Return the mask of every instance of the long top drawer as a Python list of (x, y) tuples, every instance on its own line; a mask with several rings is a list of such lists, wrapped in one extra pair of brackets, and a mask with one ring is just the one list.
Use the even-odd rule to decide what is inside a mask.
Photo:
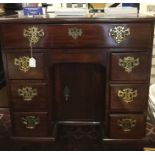
[(88, 47), (92, 48), (99, 47), (129, 47), (127, 48), (137, 47), (146, 48), (151, 47), (153, 26), (151, 23), (115, 23), (117, 24), (107, 23), (100, 24), (66, 24), (62, 25), (58, 24), (30, 24), (2, 24), (3, 42), (3, 48), (28, 48), (31, 41), (34, 48), (67, 48)]

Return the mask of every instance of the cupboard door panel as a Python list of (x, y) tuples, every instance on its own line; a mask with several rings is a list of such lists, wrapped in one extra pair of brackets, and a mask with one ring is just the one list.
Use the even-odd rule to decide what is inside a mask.
[(105, 68), (97, 64), (91, 64), (69, 63), (64, 63), (62, 64), (56, 64), (54, 68), (55, 75), (55, 81), (54, 79), (55, 86), (55, 90), (57, 113), (57, 120), (62, 121), (98, 121), (103, 120), (104, 107), (105, 103), (104, 98), (105, 100), (104, 94), (105, 96)]

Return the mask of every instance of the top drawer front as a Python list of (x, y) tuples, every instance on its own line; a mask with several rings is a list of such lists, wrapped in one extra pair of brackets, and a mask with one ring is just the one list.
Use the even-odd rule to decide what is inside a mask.
[[(32, 35), (31, 32), (33, 31), (33, 37), (37, 40), (34, 45), (35, 48), (62, 48), (85, 47), (143, 47), (148, 48), (146, 47), (151, 47), (151, 33), (153, 29), (152, 25), (148, 23), (138, 23), (130, 24), (126, 23), (112, 24), (104, 23), (102, 24), (72, 24), (58, 25), (38, 24), (34, 25), (30, 24), (5, 24), (1, 27), (3, 27), (3, 35), (4, 39), (3, 42), (4, 48), (25, 48), (29, 47), (29, 46), (28, 36)], [(26, 32), (27, 37), (24, 37), (24, 30), (30, 30)], [(32, 28), (31, 30), (28, 28)]]

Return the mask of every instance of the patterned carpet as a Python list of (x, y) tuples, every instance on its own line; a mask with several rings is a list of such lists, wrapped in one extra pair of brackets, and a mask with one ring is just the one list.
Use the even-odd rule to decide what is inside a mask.
[(8, 111), (7, 110), (4, 110), (0, 111), (0, 138), (4, 138), (9, 137), (10, 133), (10, 126), (11, 128), (10, 119), (10, 115)]

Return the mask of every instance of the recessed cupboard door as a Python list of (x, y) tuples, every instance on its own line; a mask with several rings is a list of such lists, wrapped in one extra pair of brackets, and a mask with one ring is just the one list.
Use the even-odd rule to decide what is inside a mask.
[(81, 63), (59, 63), (54, 65), (53, 69), (54, 81), (53, 79), (54, 88), (54, 92), (56, 107), (56, 117), (57, 121), (82, 121), (99, 122), (104, 119), (103, 118), (104, 109), (105, 101), (105, 76), (106, 78), (105, 72), (105, 68), (101, 65), (97, 64)]

